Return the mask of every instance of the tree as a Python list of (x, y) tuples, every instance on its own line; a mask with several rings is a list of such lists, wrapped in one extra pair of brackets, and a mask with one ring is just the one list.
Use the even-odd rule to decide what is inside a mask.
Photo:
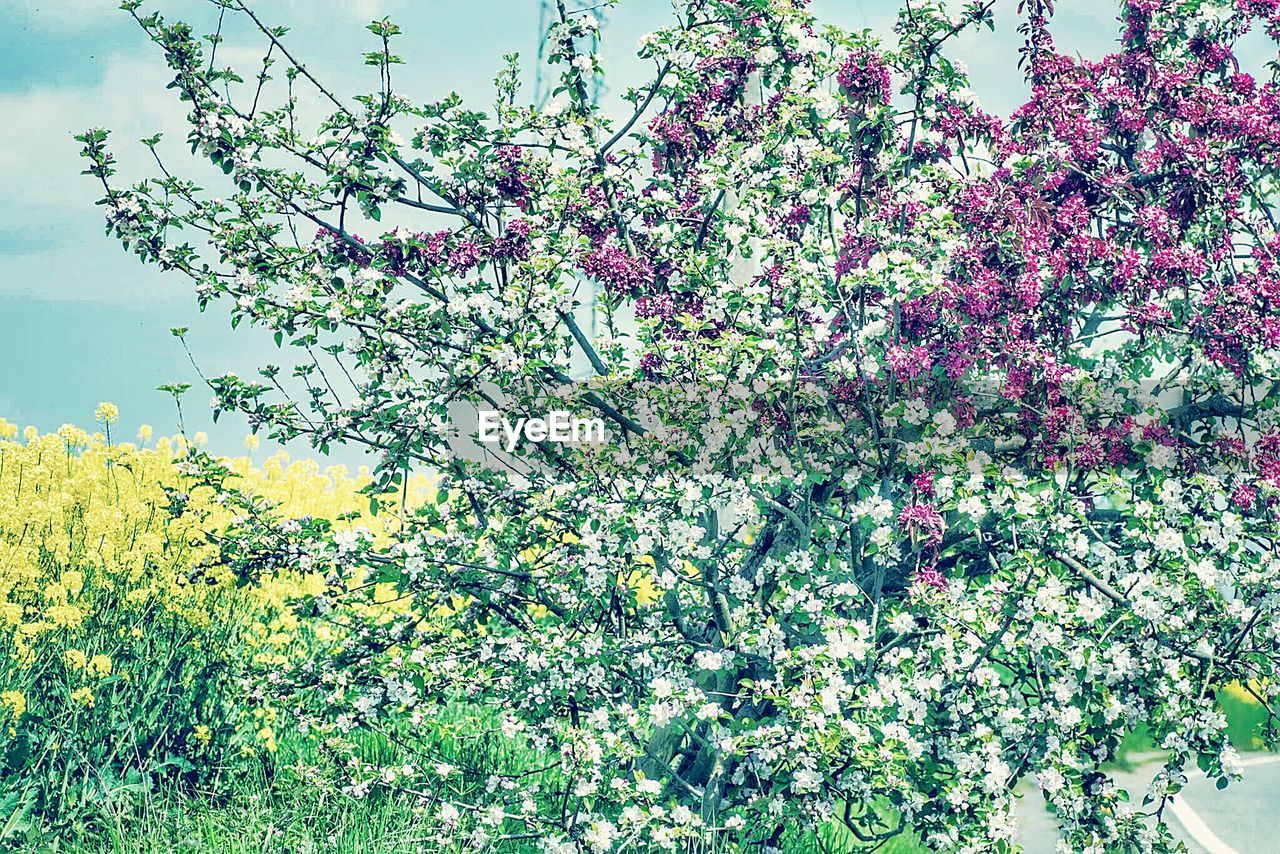
[[(215, 412), (239, 411), (276, 439), (364, 445), (379, 455), (371, 501), (404, 516), (394, 543), (331, 534), (250, 503), (224, 554), (247, 578), (301, 562), (328, 573), (329, 591), (298, 608), (348, 621), (343, 641), (274, 684), (313, 701), (299, 712), (344, 760), (356, 793), (375, 785), (430, 793), (455, 839), (542, 838), (551, 850), (669, 847), (712, 836), (728, 847), (777, 844), (789, 829), (837, 818), (868, 842), (909, 829), (940, 850), (1001, 850), (1011, 845), (1018, 780), (1035, 779), (1074, 850), (1169, 849), (1162, 810), (1195, 767), (1225, 783), (1241, 771), (1216, 696), (1235, 681), (1269, 705), (1276, 698), (1280, 425), (1276, 417), (1280, 292), (1273, 200), (1280, 143), (1280, 87), (1239, 70), (1232, 46), (1254, 27), (1280, 33), (1276, 0), (1122, 2), (1120, 50), (1094, 62), (1055, 51), (1049, 0), (1020, 3), (1029, 100), (1008, 118), (983, 112), (945, 48), (962, 30), (992, 25), (991, 2), (908, 2), (891, 43), (817, 24), (800, 0), (688, 0), (639, 50), (655, 69), (618, 119), (586, 97), (600, 57), (580, 53), (594, 19), (563, 6), (547, 40), (560, 85), (544, 109), (522, 105), (515, 57), (498, 77), (495, 109), (477, 113), (455, 96), (421, 106), (393, 89), (395, 24), (371, 23), (379, 90), (347, 100), (315, 77), (244, 0), (217, 4), (254, 25), (267, 45), (260, 75), (244, 82), (192, 30), (124, 4), (164, 53), (189, 112), (191, 150), (224, 171), (234, 191), (222, 201), (173, 173), (118, 187), (104, 130), (79, 137), (103, 190), (109, 229), (144, 260), (191, 277), (202, 307), (219, 299), (298, 358), (292, 372), (266, 365), (259, 380), (212, 377)], [(415, 750), (428, 711), (444, 699), (497, 708), (503, 733), (549, 756), (547, 770), (488, 781), (481, 802), (468, 802), (443, 767), (381, 767), (356, 736), (376, 730)], [(476, 409), (522, 418), (562, 410), (606, 421), (606, 443), (475, 443)], [(1104, 770), (1125, 735), (1141, 724), (1170, 758), (1150, 790), (1129, 800)], [(396, 489), (411, 469), (439, 473), (436, 502), (396, 508)], [(394, 615), (350, 604), (388, 586), (412, 606)]]

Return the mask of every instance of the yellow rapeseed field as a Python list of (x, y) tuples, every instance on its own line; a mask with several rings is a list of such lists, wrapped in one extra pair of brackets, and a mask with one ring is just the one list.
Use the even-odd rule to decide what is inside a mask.
[[(69, 425), (47, 435), (0, 420), (0, 760), (58, 797), (67, 797), (67, 785), (103, 775), (103, 769), (144, 768), (175, 756), (206, 762), (276, 749), (278, 712), (265, 703), (247, 701), (230, 675), (240, 663), (283, 668), (309, 644), (333, 638), (330, 625), (308, 625), (306, 638), (289, 600), (324, 589), (318, 572), (286, 571), (242, 587), (220, 563), (210, 536), (230, 521), (230, 512), (216, 501), (214, 491), (183, 476), (181, 462), (189, 446), (182, 437), (152, 439), (152, 431), (144, 426), (137, 443), (117, 441), (111, 432), (120, 414), (112, 404), (101, 404), (96, 413), (100, 431), (92, 433)], [(280, 514), (332, 519), (336, 528), (361, 527), (377, 540), (387, 537), (395, 515), (371, 516), (360, 488), (368, 482), (366, 474), (290, 459), (281, 452), (255, 467), (247, 457), (228, 461), (240, 488), (280, 505)], [(430, 495), (430, 484), (423, 478), (413, 484), (414, 495)]]

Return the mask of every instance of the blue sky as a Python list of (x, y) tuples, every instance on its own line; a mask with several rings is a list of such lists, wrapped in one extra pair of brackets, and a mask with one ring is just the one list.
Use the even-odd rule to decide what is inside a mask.
[[(205, 372), (251, 374), (258, 363), (280, 360), (267, 336), (245, 328), (233, 332), (218, 305), (200, 315), (185, 279), (142, 266), (104, 235), (93, 183), (83, 175), (72, 134), (93, 125), (112, 128), (123, 179), (135, 180), (148, 173), (136, 140), (162, 130), (172, 142), (184, 139), (183, 109), (166, 89), (164, 60), (114, 0), (3, 0), (0, 4), (0, 255), (0, 418), (49, 430), (69, 421), (88, 426), (98, 400), (119, 403), (126, 436), (144, 422), (165, 433), (177, 427), (172, 404), (155, 386), (165, 382), (195, 380), (194, 370), (169, 328), (190, 326), (189, 343)], [(260, 0), (252, 5), (265, 20), (291, 27), (289, 45), (310, 68), (345, 94), (373, 89), (359, 55), (373, 46), (363, 24), (389, 14), (406, 31), (397, 48), (409, 64), (398, 71), (399, 90), (420, 102), (431, 101), (454, 89), (479, 106), (491, 103), (489, 84), (505, 53), (518, 50), (531, 73), (537, 42), (538, 0)], [(1016, 68), (1015, 0), (998, 0), (998, 32), (966, 36), (951, 54), (969, 63), (976, 91), (988, 108), (1007, 112), (1026, 93)], [(644, 69), (633, 56), (637, 38), (668, 20), (667, 0), (623, 0), (605, 27), (605, 56), (619, 89), (642, 80)], [(1091, 57), (1111, 51), (1116, 37), (1114, 3), (1101, 0), (1059, 2), (1058, 46)], [(892, 0), (814, 0), (813, 10), (826, 20), (887, 33), (898, 5)], [(215, 450), (238, 453), (245, 429), (241, 421), (211, 426), (204, 393), (193, 390), (186, 403), (188, 430), (209, 430)], [(204, 0), (153, 0), (145, 6), (191, 22), (199, 32), (212, 31), (217, 9)], [(232, 33), (224, 50), (232, 63), (245, 70), (262, 49)]]

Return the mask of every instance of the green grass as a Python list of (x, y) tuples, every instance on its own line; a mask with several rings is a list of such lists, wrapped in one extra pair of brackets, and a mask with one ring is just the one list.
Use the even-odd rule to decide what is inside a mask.
[[(1221, 691), (1218, 697), (1227, 721), (1227, 734), (1229, 742), (1239, 751), (1256, 751), (1266, 749), (1262, 734), (1267, 721), (1267, 713), (1261, 705), (1232, 691)], [(1118, 750), (1115, 765), (1129, 770), (1153, 754), (1160, 752), (1145, 726), (1140, 726), (1127, 735)]]
[[(329, 791), (285, 770), (273, 776), (260, 767), (225, 778), (216, 795), (168, 787), (128, 800), (105, 805), (71, 838), (65, 833), (30, 831), (21, 851), (78, 854), (173, 854), (179, 852), (224, 852), (231, 854), (334, 852), (345, 854), (392, 854), (433, 851), (431, 813), (409, 797), (392, 797), (376, 792), (360, 800)], [(479, 777), (491, 770), (534, 767), (540, 758), (507, 741), (478, 735), (484, 729), (471, 714), (457, 708), (445, 710), (433, 721), (431, 752)], [(1265, 712), (1255, 704), (1225, 692), (1220, 699), (1227, 714), (1229, 739), (1241, 750), (1258, 749)], [(785, 841), (786, 854), (832, 854), (867, 850), (843, 827), (834, 822), (816, 833), (797, 834)], [(1156, 750), (1146, 730), (1132, 732), (1121, 747), (1116, 764), (1127, 768)], [(874, 849), (885, 854), (920, 854), (929, 850), (908, 833)], [(281, 747), (281, 765), (315, 758), (308, 748), (286, 740)], [(392, 751), (387, 744), (368, 744), (369, 752)]]
[(1261, 736), (1267, 721), (1267, 712), (1261, 705), (1250, 699), (1245, 699), (1233, 693), (1223, 692), (1218, 696), (1227, 719), (1227, 732), (1232, 745), (1241, 751), (1264, 749), (1265, 745)]
[[(107, 817), (104, 830), (70, 842), (54, 838), (21, 848), (25, 851), (76, 854), (174, 854), (178, 852), (233, 854), (336, 852), (343, 854), (392, 854), (433, 851), (431, 816), (404, 798), (372, 797), (358, 801), (297, 786), (273, 787), (260, 775), (242, 780), (233, 796), (220, 802), (212, 797), (169, 790), (150, 796), (130, 814)], [(809, 834), (785, 843), (786, 854), (820, 854), (866, 850), (844, 830), (830, 825), (817, 836)], [(928, 850), (906, 834), (874, 850), (887, 854), (919, 854)]]
[[(393, 854), (432, 851), (432, 817), (402, 798), (371, 797), (358, 801), (299, 788), (277, 792), (260, 777), (244, 783), (232, 799), (223, 803), (205, 796), (166, 791), (149, 798), (137, 811), (90, 838), (65, 843), (56, 839), (23, 850), (84, 854), (106, 852), (125, 854), (173, 854), (177, 852), (236, 854), (336, 852), (343, 854)], [(787, 854), (820, 854), (866, 850), (846, 830), (833, 825), (822, 829), (821, 833), (787, 841), (784, 848)], [(920, 854), (929, 851), (906, 833), (875, 849), (882, 854)]]
[[(149, 792), (139, 785), (115, 798), (103, 799), (80, 811), (74, 825), (54, 828), (34, 825), (5, 840), (23, 851), (77, 854), (174, 854), (180, 852), (243, 854), (268, 852), (358, 854), (392, 854), (439, 851), (433, 839), (434, 811), (410, 795), (391, 795), (378, 788), (364, 798), (354, 799), (292, 770), (295, 762), (306, 768), (319, 760), (311, 744), (284, 736), (271, 771), (264, 765), (228, 772), (207, 783), (208, 791), (194, 791), (166, 783)], [(494, 734), (490, 713), (456, 706), (441, 709), (418, 735), (429, 734), (423, 747), (428, 755), (451, 763), (469, 779), (482, 780), (495, 771), (509, 772), (545, 766), (547, 759)], [(836, 822), (815, 833), (789, 834), (783, 845), (787, 854), (841, 854), (868, 849)], [(401, 752), (385, 740), (370, 739), (362, 747), (367, 759), (390, 764), (403, 761)], [(916, 854), (927, 851), (906, 833), (875, 849), (886, 854)], [(527, 842), (492, 848), (495, 852), (519, 852), (537, 850)], [(693, 851), (688, 854), (716, 854), (715, 850)], [(7, 811), (0, 804), (0, 827)]]
[[(314, 785), (286, 771), (271, 776), (260, 768), (228, 778), (219, 792), (192, 792), (169, 786), (103, 807), (72, 830), (30, 829), (18, 843), (23, 852), (58, 854), (172, 854), (177, 852), (237, 854), (333, 852), (337, 854), (395, 854), (439, 851), (433, 839), (434, 818), (432, 809), (417, 805), (411, 796), (391, 796), (378, 791), (358, 800)], [(815, 833), (789, 835), (782, 845), (786, 854), (844, 854), (869, 849), (835, 822)], [(458, 739), (466, 755), (446, 754), (461, 767), (472, 769), (510, 767), (509, 763), (533, 760), (504, 745)], [(919, 854), (928, 851), (907, 833), (873, 849), (884, 854)], [(489, 849), (498, 852), (520, 852), (537, 850), (527, 842)], [(281, 748), (282, 758), (308, 754), (297, 745), (285, 743)], [(718, 854), (714, 849), (689, 849), (687, 854)]]
[[(274, 794), (265, 790), (240, 797), (233, 804), (217, 805), (197, 797), (173, 794), (155, 801), (140, 820), (129, 825), (126, 834), (103, 839), (92, 845), (76, 845), (47, 849), (68, 852), (118, 852), (130, 854), (170, 854), (174, 852), (223, 852), (230, 854), (259, 854), (263, 852), (342, 852), (346, 854), (394, 854), (435, 850), (430, 838), (431, 819), (402, 800), (380, 798), (355, 802), (345, 798), (327, 799), (319, 796)], [(787, 843), (784, 850), (789, 854), (820, 854), (863, 850), (846, 834), (832, 827), (823, 829), (821, 845), (811, 836)], [(918, 854), (928, 851), (907, 835), (893, 839), (876, 850), (885, 854)]]
[(160, 854), (164, 852), (226, 852), (232, 854), (271, 852), (417, 852), (430, 849), (424, 830), (431, 826), (405, 799), (371, 798), (358, 801), (299, 789), (283, 793), (263, 784), (259, 789), (247, 785), (225, 804), (206, 797), (169, 791), (149, 799), (138, 812), (94, 838), (48, 849), (71, 852), (120, 852), (124, 854)]

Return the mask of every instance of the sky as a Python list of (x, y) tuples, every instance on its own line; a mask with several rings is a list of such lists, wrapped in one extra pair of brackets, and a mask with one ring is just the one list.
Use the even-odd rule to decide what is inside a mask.
[[(139, 139), (164, 131), (182, 167), (185, 109), (168, 89), (163, 57), (115, 0), (0, 0), (0, 245), (0, 418), (50, 431), (68, 422), (89, 426), (98, 401), (113, 401), (122, 409), (120, 435), (131, 435), (144, 422), (163, 434), (177, 431), (173, 401), (155, 387), (168, 382), (197, 382), (197, 373), (170, 328), (185, 325), (193, 357), (206, 374), (253, 374), (257, 364), (280, 360), (267, 333), (245, 327), (231, 331), (225, 309), (216, 303), (202, 316), (186, 278), (142, 265), (105, 234), (94, 181), (84, 175), (73, 134), (89, 127), (107, 127), (122, 164), (117, 180), (136, 181), (149, 175)], [(342, 95), (374, 90), (360, 53), (376, 47), (364, 24), (388, 15), (405, 31), (395, 48), (408, 62), (397, 69), (397, 90), (422, 103), (454, 91), (485, 108), (491, 103), (491, 82), (506, 53), (519, 52), (531, 96), (541, 0), (250, 0), (255, 11), (268, 23), (288, 26), (290, 51)], [(974, 89), (987, 109), (1007, 113), (1027, 92), (1017, 70), (1016, 0), (997, 0), (997, 32), (964, 35), (949, 55), (968, 63)], [(634, 56), (638, 38), (670, 20), (668, 0), (623, 0), (605, 21), (603, 52), (615, 95), (606, 90), (601, 103), (623, 113), (615, 92), (644, 81), (646, 68)], [(1114, 49), (1118, 33), (1114, 0), (1072, 0), (1058, 3), (1055, 32), (1059, 48), (1094, 59)], [(896, 0), (812, 0), (818, 18), (888, 36), (897, 8)], [(187, 432), (208, 431), (214, 451), (241, 454), (245, 423), (234, 418), (212, 425), (205, 393), (196, 388), (183, 403)], [(212, 32), (218, 10), (207, 0), (148, 0), (144, 8), (189, 21), (198, 32)], [(243, 71), (262, 50), (245, 30), (232, 30), (223, 51)], [(359, 463), (356, 452), (337, 450), (339, 461)]]

